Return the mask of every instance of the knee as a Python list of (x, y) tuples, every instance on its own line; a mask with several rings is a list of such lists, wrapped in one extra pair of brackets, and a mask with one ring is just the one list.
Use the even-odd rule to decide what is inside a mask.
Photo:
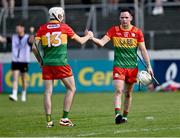
[(13, 77), (13, 82), (18, 82), (18, 77)]
[(45, 91), (44, 95), (47, 96), (51, 96), (52, 94), (52, 90), (50, 89), (45, 89)]
[(67, 88), (67, 90), (73, 93), (77, 92), (76, 91), (76, 87), (75, 86), (71, 86)]
[(72, 92), (76, 93), (74, 92), (76, 92), (76, 88), (75, 86), (72, 88)]
[(125, 98), (131, 98), (132, 96), (132, 94), (128, 92), (125, 93)]
[(116, 88), (115, 90), (115, 94), (117, 94), (118, 95), (123, 93), (123, 90), (120, 88)]
[(47, 97), (51, 97), (52, 96), (52, 92), (48, 91), (45, 91), (44, 96)]

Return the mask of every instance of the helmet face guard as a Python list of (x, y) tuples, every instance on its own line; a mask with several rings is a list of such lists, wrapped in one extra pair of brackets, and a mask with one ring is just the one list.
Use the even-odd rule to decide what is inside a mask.
[(50, 19), (55, 19), (59, 21), (60, 22), (62, 22), (64, 19), (64, 12), (63, 8), (59, 7), (53, 7), (49, 9), (49, 15)]
[(147, 86), (152, 83), (152, 76), (146, 71), (140, 71), (138, 74), (138, 79), (140, 82), (141, 83), (145, 86)]

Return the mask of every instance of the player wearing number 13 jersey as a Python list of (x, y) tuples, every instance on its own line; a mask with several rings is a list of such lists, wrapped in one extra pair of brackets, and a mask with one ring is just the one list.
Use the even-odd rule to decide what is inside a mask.
[(68, 64), (67, 59), (67, 47), (68, 37), (72, 38), (73, 40), (73, 37), (75, 34), (71, 27), (64, 23), (60, 23), (59, 21), (55, 20), (51, 20), (51, 21), (41, 26), (37, 32), (36, 39), (40, 39), (41, 40), (41, 44), (44, 50), (43, 63), (43, 65), (59, 66), (63, 66)]
[[(72, 76), (72, 72), (70, 66), (68, 65), (67, 58), (67, 47), (68, 37), (72, 38), (73, 40), (73, 37), (75, 34), (71, 27), (64, 23), (62, 23), (56, 20), (51, 20), (51, 21), (41, 26), (37, 32), (36, 39), (42, 40), (41, 41), (41, 45), (43, 48), (44, 53), (43, 58), (43, 69), (42, 67), (43, 75), (43, 79), (47, 79), (45, 80), (52, 79), (61, 79), (63, 78)], [(53, 71), (51, 71), (51, 66), (53, 66)]]
[[(70, 110), (75, 92), (75, 86), (74, 77), (71, 68), (68, 63), (67, 58), (67, 48), (68, 38), (70, 38), (80, 43), (81, 44), (83, 44), (93, 36), (92, 32), (86, 32), (86, 35), (83, 37), (78, 36), (72, 29), (71, 27), (64, 23), (63, 24), (64, 14), (64, 10), (60, 7), (54, 7), (49, 10), (49, 14), (50, 20), (49, 22), (45, 24), (40, 26), (36, 34), (35, 41), (33, 47), (33, 52), (37, 59), (40, 63), (42, 67), (42, 75), (44, 80), (45, 86), (45, 97), (44, 104), (46, 116), (47, 123), (47, 127), (51, 127), (54, 125), (53, 121), (51, 117), (52, 112), (51, 109), (51, 99), (53, 87), (53, 80), (57, 79), (61, 79), (65, 86), (67, 90), (64, 101), (64, 105), (62, 118), (60, 119), (59, 124), (63, 126), (74, 126), (74, 125), (70, 120), (68, 117), (68, 114)], [(41, 60), (41, 58), (37, 46), (42, 46), (44, 53), (44, 54)]]

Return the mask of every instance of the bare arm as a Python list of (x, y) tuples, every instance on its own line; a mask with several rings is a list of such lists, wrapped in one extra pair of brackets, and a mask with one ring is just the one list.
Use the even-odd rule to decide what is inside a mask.
[(28, 41), (29, 44), (32, 45), (34, 41), (34, 35), (30, 34)]
[(91, 34), (87, 33), (85, 36), (81, 37), (79, 35), (75, 34), (72, 39), (73, 39), (81, 44), (81, 45), (88, 41), (92, 36)]
[(32, 46), (32, 50), (39, 64), (42, 66), (43, 63), (42, 58), (37, 48), (38, 44), (39, 46), (40, 40), (35, 40)]
[(154, 75), (153, 72), (150, 61), (150, 58), (148, 54), (147, 50), (145, 46), (145, 44), (146, 43), (143, 42), (139, 43), (139, 48), (141, 52), (141, 54), (146, 63), (147, 67), (147, 71), (152, 75)]
[(34, 27), (30, 27), (29, 31), (30, 29), (30, 34), (29, 38), (28, 43), (32, 45), (34, 41), (34, 29), (35, 31)]
[(94, 43), (103, 47), (106, 43), (110, 41), (110, 39), (106, 34), (104, 37), (100, 39), (93, 37), (92, 36), (92, 40)]

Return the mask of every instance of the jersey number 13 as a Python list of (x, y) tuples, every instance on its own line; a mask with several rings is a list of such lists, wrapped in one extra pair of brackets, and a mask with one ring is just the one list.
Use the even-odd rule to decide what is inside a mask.
[(53, 32), (51, 33), (50, 32), (46, 33), (46, 34), (48, 46), (49, 47), (53, 46), (56, 47), (61, 45), (61, 37), (60, 39), (61, 32)]

